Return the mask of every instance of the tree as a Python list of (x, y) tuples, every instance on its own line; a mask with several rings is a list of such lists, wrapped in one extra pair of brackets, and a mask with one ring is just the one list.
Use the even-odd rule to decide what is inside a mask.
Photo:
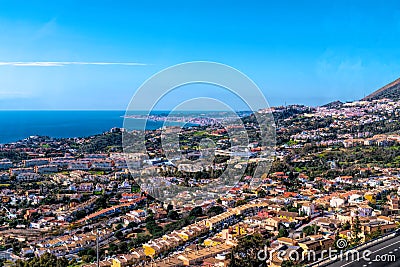
[(121, 242), (118, 246), (119, 253), (120, 253), (124, 254), (128, 252), (129, 248), (128, 249), (128, 244), (125, 242)]
[(173, 210), (173, 205), (169, 204), (167, 206), (167, 210), (168, 212), (172, 210)]
[(287, 237), (289, 236), (289, 232), (284, 228), (280, 228), (282, 229), (279, 229), (279, 232), (277, 236), (278, 238), (281, 237)]
[(157, 224), (154, 219), (153, 220), (149, 220), (146, 224), (146, 229), (150, 232), (153, 237), (158, 237), (162, 235), (163, 233), (163, 228), (158, 225)]
[(54, 255), (49, 253), (45, 253), (41, 256), (32, 258), (26, 261), (21, 260), (17, 260), (15, 264), (16, 267), (40, 267), (63, 267), (68, 266), (68, 261), (66, 258), (62, 257), (57, 257)]
[(266, 194), (265, 190), (261, 189), (257, 191), (257, 197), (260, 198), (265, 198), (267, 196), (267, 192)]
[(203, 211), (201, 207), (197, 207), (193, 208), (190, 212), (190, 216), (192, 216), (199, 217), (203, 215)]
[(382, 234), (382, 229), (380, 225), (379, 225), (377, 230), (376, 230), (371, 233), (371, 239), (374, 239), (380, 237)]
[(123, 234), (121, 230), (119, 230), (115, 232), (114, 236), (118, 239), (120, 240), (123, 239)]
[(356, 245), (360, 243), (361, 239), (359, 235), (361, 234), (361, 225), (360, 220), (358, 216), (357, 215), (353, 224), (352, 231), (352, 241), (353, 245)]
[(317, 233), (318, 233), (318, 232), (320, 228), (319, 226), (315, 225), (310, 225), (305, 227), (304, 227), (302, 231), (306, 236), (313, 235)]
[(260, 260), (258, 256), (258, 251), (264, 251), (264, 240), (261, 234), (255, 233), (257, 234), (250, 235), (240, 239), (238, 244), (232, 251), (230, 255), (231, 260), (229, 266), (234, 267), (241, 266), (239, 267), (267, 266), (265, 260)]
[(245, 200), (240, 199), (242, 200), (238, 200), (235, 204), (236, 207), (246, 204), (247, 204), (247, 201)]
[(349, 221), (347, 221), (343, 224), (342, 229), (345, 230), (349, 230), (351, 227), (351, 223), (350, 225)]
[(207, 215), (210, 217), (215, 216), (224, 212), (224, 208), (220, 206), (215, 206), (211, 207), (207, 212)]
[(179, 219), (179, 213), (177, 211), (171, 210), (170, 210), (167, 215), (168, 218), (172, 220), (176, 220)]
[(130, 229), (138, 227), (138, 224), (136, 222), (132, 221), (128, 223), (130, 224), (127, 225), (127, 228), (131, 228)]
[(116, 244), (113, 243), (110, 243), (109, 246), (108, 250), (110, 254), (114, 254), (116, 251), (117, 253), (118, 247)]

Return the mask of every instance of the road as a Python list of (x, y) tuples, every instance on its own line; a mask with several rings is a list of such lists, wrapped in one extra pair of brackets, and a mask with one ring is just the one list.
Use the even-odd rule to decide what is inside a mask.
[[(360, 250), (360, 259), (358, 260), (349, 256), (348, 260), (344, 259), (326, 266), (327, 267), (386, 267), (396, 267), (400, 266), (400, 236), (398, 236), (393, 238), (386, 240), (363, 250)], [(366, 251), (370, 251), (372, 253), (368, 256), (366, 253), (367, 258), (363, 259), (363, 254)]]

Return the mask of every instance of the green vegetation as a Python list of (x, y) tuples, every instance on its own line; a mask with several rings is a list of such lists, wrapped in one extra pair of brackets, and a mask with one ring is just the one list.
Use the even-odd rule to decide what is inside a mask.
[(110, 150), (117, 152), (122, 152), (122, 133), (118, 132), (119, 133), (105, 133), (100, 135), (96, 135), (92, 137), (86, 142), (81, 145), (80, 145), (78, 150), (82, 153), (99, 153), (103, 152), (104, 153), (111, 152)]
[(15, 266), (18, 267), (63, 267), (68, 266), (68, 260), (63, 257), (56, 257), (55, 255), (48, 253), (46, 253), (39, 257), (35, 257), (26, 261), (18, 260), (16, 262)]
[(311, 225), (304, 227), (302, 231), (306, 236), (317, 234), (319, 231), (320, 227), (316, 225)]
[(283, 237), (287, 237), (289, 236), (289, 232), (284, 228), (280, 228), (282, 229), (279, 229), (279, 232), (277, 236), (278, 238)]
[(258, 252), (264, 249), (265, 242), (263, 236), (259, 234), (252, 234), (254, 235), (249, 235), (242, 238), (239, 243), (232, 251), (230, 257), (231, 261), (229, 265), (231, 267), (235, 267), (239, 266), (243, 267), (266, 266), (266, 262), (258, 259)]

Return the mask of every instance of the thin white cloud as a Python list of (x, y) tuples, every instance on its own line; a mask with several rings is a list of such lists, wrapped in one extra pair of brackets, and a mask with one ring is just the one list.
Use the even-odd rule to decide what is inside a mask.
[(15, 91), (4, 91), (0, 90), (0, 99), (9, 99), (22, 98), (26, 98), (30, 96), (31, 94), (29, 92)]
[(46, 61), (24, 62), (1, 62), (0, 60), (0, 66), (11, 66), (32, 67), (59, 67), (71, 65), (110, 65), (131, 66), (144, 66), (149, 65), (144, 63), (130, 62), (66, 62), (50, 61)]

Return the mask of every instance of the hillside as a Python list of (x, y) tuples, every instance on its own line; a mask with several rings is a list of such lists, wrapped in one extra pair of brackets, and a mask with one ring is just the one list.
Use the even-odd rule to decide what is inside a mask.
[(338, 101), (335, 101), (328, 103), (324, 105), (322, 105), (322, 107), (331, 108), (337, 108), (342, 106), (343, 104), (342, 102), (337, 100)]
[(378, 90), (363, 98), (362, 100), (373, 100), (385, 98), (389, 98), (393, 100), (400, 100), (400, 78), (386, 85)]

